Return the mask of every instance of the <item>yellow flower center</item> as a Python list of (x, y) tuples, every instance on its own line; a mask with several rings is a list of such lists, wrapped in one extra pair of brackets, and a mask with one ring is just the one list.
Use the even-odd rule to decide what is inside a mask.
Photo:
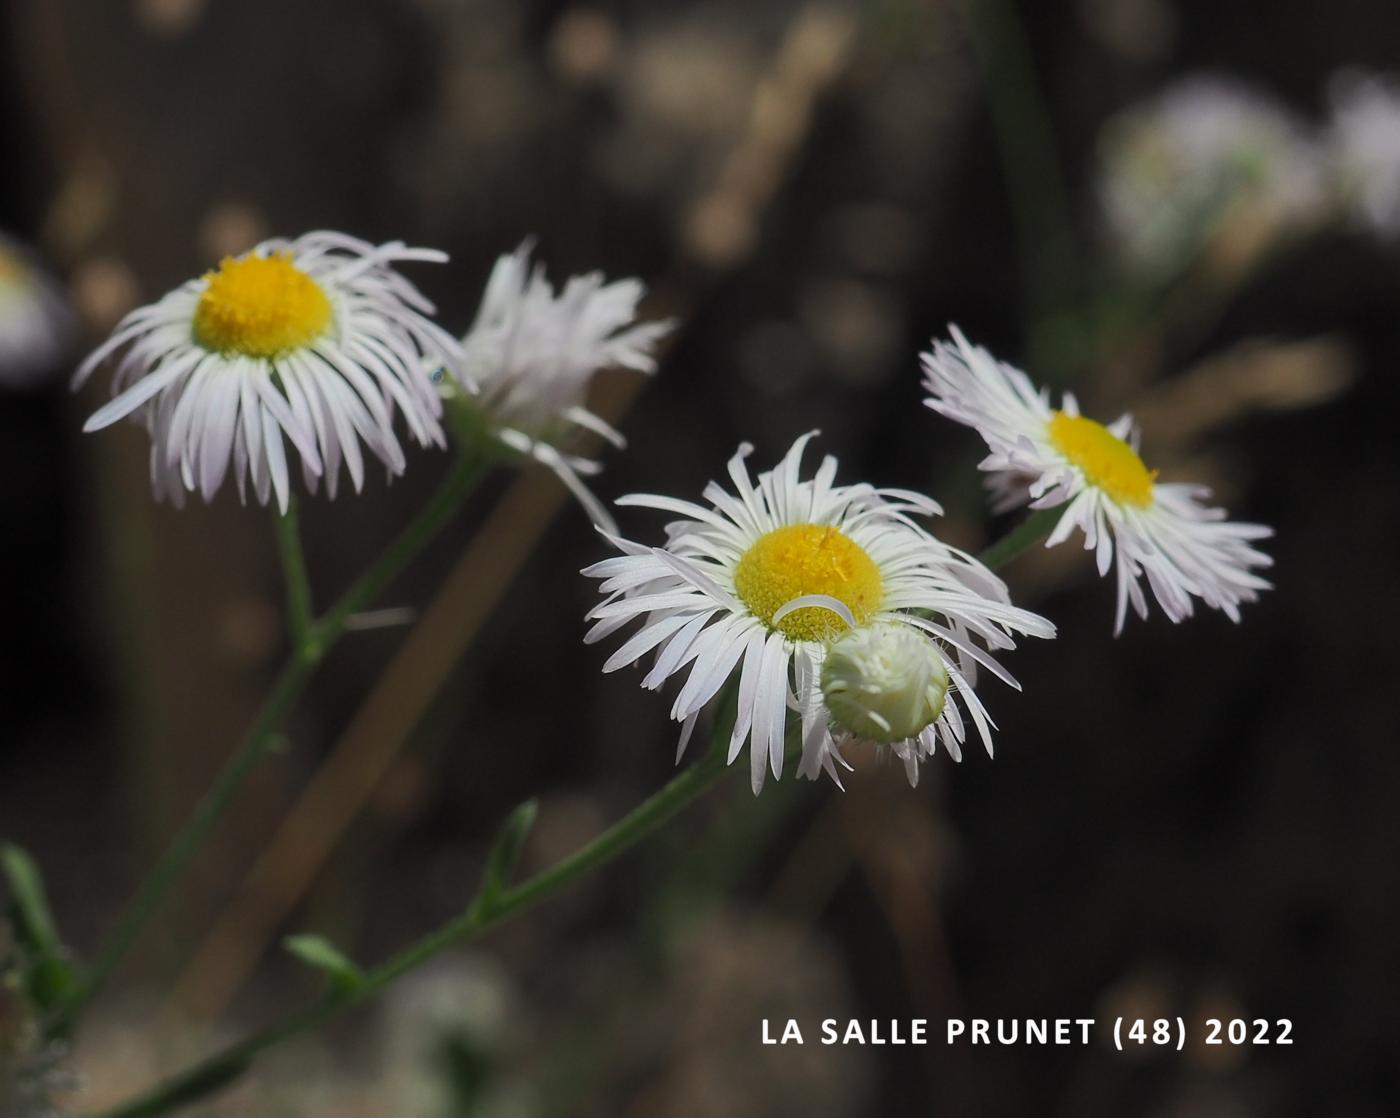
[(744, 553), (735, 571), (735, 589), (750, 611), (772, 629), (777, 629), (793, 640), (820, 641), (840, 635), (848, 627), (838, 614), (819, 606), (803, 607), (787, 613), (774, 625), (773, 616), (789, 601), (808, 595), (826, 595), (847, 605), (858, 623), (863, 623), (879, 607), (884, 590), (879, 569), (866, 552), (835, 526), (804, 524), (781, 527), (762, 536)]
[(213, 351), (266, 359), (305, 346), (323, 334), (333, 318), (330, 300), (317, 282), (293, 264), (290, 253), (279, 253), (266, 257), (249, 254), (239, 258), (225, 257), (217, 270), (206, 273), (207, 286), (200, 299), (194, 318), (194, 335), (199, 344)]
[(1049, 436), (1054, 445), (1075, 465), (1080, 468), (1091, 483), (1119, 503), (1144, 508), (1151, 506), (1153, 485), (1158, 472), (1149, 470), (1131, 446), (1094, 420), (1056, 411), (1048, 425)]

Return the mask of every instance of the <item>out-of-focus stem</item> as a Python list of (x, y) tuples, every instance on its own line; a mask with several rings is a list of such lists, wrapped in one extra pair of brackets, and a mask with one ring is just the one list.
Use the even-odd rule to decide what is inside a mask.
[(577, 851), (519, 884), (501, 892), (491, 904), (470, 904), (463, 914), (368, 973), (352, 989), (328, 993), (322, 999), (167, 1080), (147, 1094), (103, 1114), (100, 1118), (154, 1118), (174, 1111), (220, 1089), (249, 1066), (256, 1056), (286, 1039), (312, 1029), (350, 1007), (370, 999), (392, 983), (452, 947), (467, 943), (549, 898), (569, 884), (613, 860), (659, 828), (721, 780), (728, 770), (725, 747), (729, 735), (726, 727), (704, 759), (678, 774), (655, 794)]
[(1017, 230), (1025, 294), (1028, 341), (1033, 365), (1047, 374), (1061, 375), (1065, 369), (1061, 345), (1056, 344), (1054, 329), (1074, 300), (1078, 266), (1069, 199), (1050, 116), (1035, 71), (1031, 48), (1013, 0), (960, 0), (965, 24), (984, 77), (984, 87)]
[(83, 1009), (103, 987), (165, 903), (218, 822), (276, 740), (278, 730), (329, 648), (342, 636), (349, 618), (372, 603), (449, 522), (494, 459), (484, 450), (464, 449), (435, 493), (407, 527), (318, 621), (310, 622), (310, 594), (294, 520), (284, 516), (278, 520), (279, 549), (287, 575), (293, 647), (255, 721), (206, 794), (143, 883), (74, 995), (60, 1007), (48, 1025), (49, 1036), (66, 1036)]

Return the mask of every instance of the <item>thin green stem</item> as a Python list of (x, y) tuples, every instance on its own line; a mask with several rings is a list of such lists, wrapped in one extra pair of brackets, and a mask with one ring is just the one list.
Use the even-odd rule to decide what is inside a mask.
[[(546, 900), (585, 875), (609, 863), (648, 836), (718, 783), (729, 771), (726, 748), (734, 717), (731, 694), (725, 693), (709, 753), (699, 762), (678, 774), (659, 791), (573, 854), (501, 893), (491, 902), (474, 901), (456, 918), (361, 977), (352, 988), (334, 990), (318, 1000), (164, 1081), (148, 1092), (95, 1118), (155, 1118), (172, 1112), (216, 1092), (247, 1069), (257, 1056), (287, 1039), (313, 1029), (351, 1007), (371, 999), (389, 985), (449, 949), (470, 942)], [(1034, 511), (1008, 535), (982, 552), (979, 558), (989, 567), (1000, 567), (1047, 536), (1061, 510)]]
[(1069, 198), (1052, 121), (1035, 69), (1030, 43), (1013, 0), (961, 0), (964, 22), (981, 68), (994, 134), (1004, 166), (1020, 252), (1029, 340), (1036, 367), (1059, 373), (1064, 367), (1054, 330), (1075, 291), (1078, 265)]
[(48, 1029), (50, 1036), (61, 1036), (69, 1032), (81, 1011), (107, 981), (161, 907), (214, 826), (276, 740), (276, 730), (303, 689), (314, 667), (311, 661), (293, 655), (283, 667), (252, 726), (191, 815), (173, 839), (137, 893), (72, 996), (60, 1006)]
[(67, 1035), (80, 1013), (105, 984), (165, 903), (220, 819), (276, 741), (277, 732), (329, 648), (343, 635), (349, 617), (369, 606), (448, 523), (494, 459), (484, 451), (463, 451), (435, 493), (412, 521), (318, 622), (309, 621), (310, 594), (293, 519), (279, 518), (279, 546), (287, 573), (289, 607), (293, 617), (294, 648), (249, 730), (191, 816), (179, 830), (141, 887), (74, 994), (57, 1010), (48, 1027), (50, 1037)]
[(447, 950), (472, 941), (550, 897), (570, 883), (612, 861), (663, 825), (720, 781), (730, 770), (726, 762), (727, 731), (716, 734), (715, 744), (704, 759), (678, 774), (664, 787), (587, 844), (550, 867), (501, 893), (490, 906), (469, 905), (465, 913), (363, 976), (352, 989), (329, 993), (314, 1003), (175, 1076), (144, 1095), (103, 1114), (99, 1118), (150, 1118), (169, 1113), (218, 1090), (244, 1071), (259, 1054), (293, 1036), (315, 1028), (350, 1007), (369, 1000), (393, 982)]
[(314, 622), (313, 598), (301, 540), (297, 502), (295, 496), (290, 496), (286, 511), (275, 516), (276, 532), (279, 557), (283, 571), (287, 606), (287, 622), (293, 647), (307, 657), (314, 660), (316, 651), (311, 645), (311, 629)]
[(1043, 541), (1048, 535), (1063, 514), (1063, 508), (1057, 507), (1033, 510), (1012, 530), (986, 548), (978, 555), (978, 559), (986, 566), (994, 570), (1002, 567)]
[(349, 618), (375, 601), (436, 535), (454, 518), (462, 503), (496, 459), (488, 449), (481, 447), (460, 454), (440, 486), (410, 524), (359, 577), (313, 628), (313, 633), (324, 646), (341, 635)]

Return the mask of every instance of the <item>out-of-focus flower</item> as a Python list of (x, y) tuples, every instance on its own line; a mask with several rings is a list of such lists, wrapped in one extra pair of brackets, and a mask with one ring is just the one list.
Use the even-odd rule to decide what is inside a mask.
[(593, 376), (606, 367), (622, 367), (649, 374), (656, 369), (653, 347), (672, 328), (670, 321), (636, 323), (636, 309), (645, 289), (637, 278), (607, 282), (599, 271), (570, 278), (556, 295), (541, 266), (530, 264), (531, 243), (527, 241), (511, 254), (501, 256), (492, 270), (475, 323), (464, 339), (467, 373), (480, 387), (480, 394), (467, 405), (482, 410), (495, 436), (511, 450), (541, 462), (557, 474), (599, 526), (615, 532), (612, 518), (580, 478), (600, 471), (600, 464), (569, 452), (580, 429), (593, 432), (619, 448), (626, 444), (621, 434), (585, 406)]
[(1273, 534), (1266, 526), (1226, 521), (1226, 511), (1203, 504), (1210, 490), (1198, 485), (1159, 483), (1137, 453), (1137, 433), (1129, 415), (1106, 427), (1080, 414), (1075, 398), (1067, 392), (1059, 409), (1052, 408), (1048, 390), (1037, 390), (1027, 375), (972, 344), (953, 326), (953, 343), (937, 341), (923, 359), (929, 408), (977, 430), (992, 451), (980, 466), (991, 473), (1003, 493), (1037, 509), (1063, 506), (1064, 511), (1045, 543), (1048, 548), (1060, 544), (1077, 528), (1084, 532), (1086, 549), (1095, 550), (1099, 575), (1106, 575), (1116, 559), (1117, 593), (1115, 632), (1121, 631), (1129, 601), (1140, 617), (1147, 617), (1147, 603), (1139, 581), (1144, 577), (1166, 615), (1176, 623), (1193, 614), (1193, 597), (1239, 621), (1241, 603), (1254, 601), (1270, 584), (1252, 571), (1270, 566), (1272, 561), (1251, 544)]
[(1252, 251), (1297, 234), (1327, 217), (1328, 202), (1322, 153), (1299, 121), (1277, 102), (1237, 82), (1213, 76), (1191, 76), (1171, 85), (1152, 101), (1125, 110), (1107, 123), (1100, 140), (1099, 198), (1112, 248), (1127, 268), (1151, 280), (1163, 279), (1191, 262), (1209, 240), (1231, 232), (1231, 223), (1245, 228), (1241, 235)]
[(0, 388), (29, 388), (57, 370), (73, 341), (74, 319), (70, 306), (57, 284), (19, 244), (0, 234)]
[[(799, 775), (814, 778), (823, 770), (838, 781), (839, 744), (822, 690), (823, 669), (832, 642), (863, 626), (882, 623), (908, 627), (938, 642), (949, 687), (991, 753), (990, 719), (972, 686), (979, 663), (1015, 685), (985, 650), (1014, 648), (1013, 632), (1050, 638), (1055, 630), (1045, 619), (1012, 606), (1004, 584), (977, 560), (935, 539), (910, 518), (941, 513), (935, 502), (917, 494), (862, 484), (835, 486), (836, 460), (829, 455), (811, 480), (800, 480), (801, 458), (811, 434), (799, 438), (777, 468), (752, 481), (744, 461), (752, 448), (744, 444), (728, 464), (735, 494), (712, 482), (703, 492), (707, 506), (664, 496), (633, 495), (617, 502), (678, 514), (660, 548), (609, 537), (623, 554), (591, 566), (583, 573), (601, 580), (605, 601), (591, 612), (590, 643), (640, 619), (642, 625), (603, 666), (609, 672), (656, 651), (656, 662), (642, 684), (654, 690), (690, 664), (689, 674), (672, 708), (672, 717), (683, 724), (678, 759), (702, 709), (738, 669), (737, 714), (728, 749), (731, 764), (749, 740), (752, 787), (758, 793), (768, 770), (781, 777), (789, 709), (800, 713), (802, 741)], [(956, 757), (968, 731), (956, 704), (948, 701), (923, 726), (901, 725), (930, 754), (938, 737)], [(886, 717), (866, 697), (868, 724)], [(845, 691), (847, 714), (861, 698)], [(846, 645), (846, 679), (854, 652)]]
[(361, 442), (395, 475), (405, 470), (405, 457), (393, 427), (397, 410), (417, 443), (444, 445), (440, 401), (431, 371), (444, 366), (467, 385), (460, 344), (431, 320), (432, 304), (391, 265), (409, 261), (445, 261), (445, 254), (393, 242), (377, 246), (340, 233), (319, 231), (292, 240), (272, 239), (124, 317), (113, 333), (77, 370), (75, 386), (120, 351), (112, 382), (114, 399), (91, 416), (83, 430), (94, 431), (135, 413), (151, 431), (151, 478), (156, 495), (181, 503), (187, 489), (211, 500), (232, 467), (241, 497), (250, 478), (257, 501), (287, 507), (290, 488), (284, 436), (298, 452), (306, 488), (314, 492), (321, 478), (334, 497), (342, 461), (358, 492), (365, 478)]
[(1339, 73), (1330, 84), (1332, 111), (1327, 133), (1327, 147), (1334, 180), (1341, 204), (1356, 225), (1385, 238), (1400, 236), (1400, 83), (1393, 78), (1353, 71)]

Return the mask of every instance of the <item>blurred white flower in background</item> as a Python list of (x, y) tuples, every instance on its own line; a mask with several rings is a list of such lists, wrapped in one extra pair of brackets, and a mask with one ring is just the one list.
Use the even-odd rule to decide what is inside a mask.
[(495, 436), (511, 450), (536, 460), (555, 472), (601, 528), (616, 531), (611, 516), (580, 478), (600, 471), (599, 463), (569, 452), (580, 430), (593, 432), (619, 448), (626, 444), (622, 435), (586, 407), (589, 388), (598, 371), (615, 366), (649, 374), (656, 370), (654, 347), (673, 328), (670, 321), (638, 323), (635, 314), (646, 287), (633, 278), (607, 282), (599, 271), (569, 278), (557, 295), (540, 265), (530, 265), (531, 241), (527, 241), (514, 252), (500, 257), (491, 272), (474, 325), (463, 340), (468, 375), (479, 385), (479, 395), (468, 404), (484, 413)]
[(56, 281), (43, 270), (32, 254), (10, 238), (0, 234), (0, 388), (21, 389), (35, 386), (57, 371), (74, 340), (75, 318), (66, 298)]
[(250, 479), (256, 500), (266, 505), (273, 495), (284, 512), (291, 497), (284, 436), (299, 454), (305, 486), (314, 493), (321, 478), (334, 497), (342, 461), (358, 492), (365, 478), (361, 442), (395, 475), (407, 464), (393, 425), (398, 411), (419, 445), (446, 445), (433, 369), (446, 366), (467, 387), (460, 344), (431, 320), (433, 305), (392, 266), (407, 261), (445, 262), (445, 254), (393, 242), (377, 246), (340, 233), (320, 230), (292, 240), (271, 239), (124, 317), (108, 340), (84, 361), (74, 377), (75, 387), (120, 352), (112, 379), (114, 399), (91, 416), (83, 429), (92, 432), (135, 413), (151, 433), (151, 478), (156, 495), (182, 505), (186, 490), (211, 500), (231, 469), (242, 497)]
[(1109, 120), (1100, 136), (1099, 196), (1111, 249), (1125, 268), (1149, 281), (1162, 281), (1193, 262), (1205, 245), (1222, 234), (1234, 234), (1245, 257), (1308, 229), (1327, 217), (1329, 200), (1323, 153), (1302, 122), (1276, 101), (1234, 80), (1199, 74), (1178, 81), (1150, 101), (1128, 108)]
[(1341, 208), (1356, 226), (1390, 240), (1400, 234), (1400, 80), (1349, 69), (1334, 76), (1328, 88), (1332, 111), (1325, 142)]

